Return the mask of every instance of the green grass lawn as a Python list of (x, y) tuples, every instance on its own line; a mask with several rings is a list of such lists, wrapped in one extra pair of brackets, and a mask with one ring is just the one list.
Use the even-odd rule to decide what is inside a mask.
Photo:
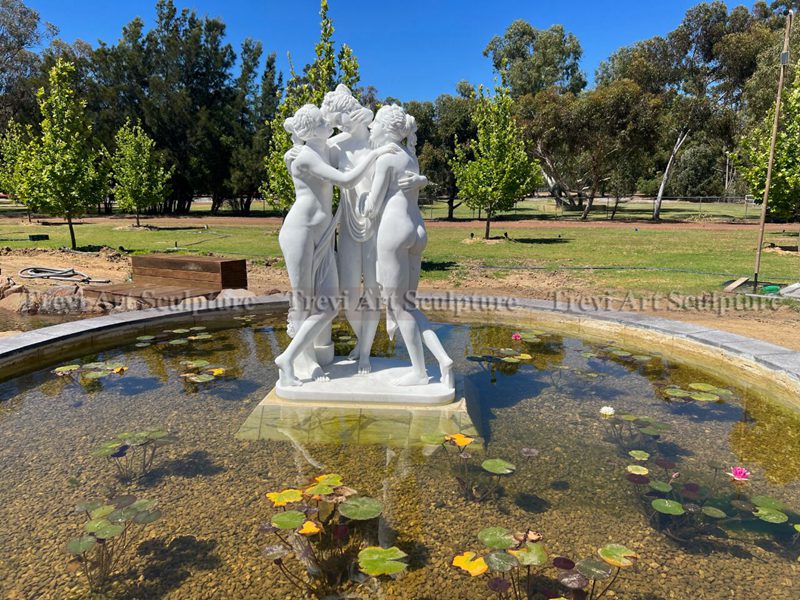
[[(456, 287), (470, 270), (499, 267), (491, 271), (499, 280), (526, 267), (543, 267), (549, 270), (582, 267), (621, 267), (616, 269), (574, 270), (574, 278), (597, 290), (669, 293), (673, 291), (689, 294), (719, 290), (723, 280), (752, 274), (757, 227), (729, 231), (636, 229), (635, 225), (614, 229), (600, 226), (578, 226), (565, 222), (563, 227), (538, 228), (532, 221), (530, 227), (508, 230), (511, 239), (488, 244), (481, 241), (467, 242), (471, 232), (481, 236), (483, 226), (476, 224), (429, 228), (429, 244), (424, 256), (423, 279), (450, 279)], [(128, 230), (125, 221), (112, 224), (76, 224), (78, 246), (88, 249), (105, 245), (137, 253), (144, 253), (178, 248), (187, 253), (211, 252), (254, 259), (280, 257), (276, 225), (253, 224), (212, 226), (207, 229), (187, 228), (177, 220), (174, 227), (160, 230)], [(16, 220), (12, 223), (0, 221), (0, 247), (58, 247), (69, 245), (67, 225), (25, 225)], [(766, 252), (763, 259), (762, 279), (789, 283), (800, 280), (800, 254), (793, 252), (778, 253)], [(767, 233), (767, 240), (780, 245), (797, 245), (797, 233)], [(28, 242), (29, 234), (47, 234), (51, 239), (41, 242)], [(522, 271), (533, 279), (541, 271)], [(629, 270), (640, 266), (649, 270)], [(494, 233), (503, 231), (500, 225)]]

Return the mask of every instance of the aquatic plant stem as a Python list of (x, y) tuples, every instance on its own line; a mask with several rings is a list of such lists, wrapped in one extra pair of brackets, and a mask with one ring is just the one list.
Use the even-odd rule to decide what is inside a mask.
[(617, 567), (617, 569), (614, 575), (608, 585), (598, 594), (597, 598), (599, 598), (603, 596), (611, 587), (614, 583), (618, 577), (621, 571), (621, 567)]
[(316, 589), (311, 586), (289, 571), (282, 562), (276, 562), (278, 567), (289, 582), (302, 591), (307, 590), (316, 596)]

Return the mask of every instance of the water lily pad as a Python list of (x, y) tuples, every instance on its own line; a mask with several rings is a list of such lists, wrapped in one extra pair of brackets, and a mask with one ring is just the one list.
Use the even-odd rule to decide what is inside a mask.
[(505, 552), (499, 551), (494, 551), (485, 556), (485, 561), (490, 570), (494, 572), (507, 572), (519, 566), (518, 560), (513, 556)]
[(209, 333), (198, 333), (200, 334), (188, 336), (190, 337), (186, 338), (191, 341), (203, 341), (211, 339), (213, 339), (213, 335)]
[(593, 557), (589, 557), (581, 560), (575, 565), (575, 570), (585, 577), (590, 580), (601, 580), (606, 579), (611, 576), (612, 569), (610, 565), (603, 561)]
[(273, 560), (271, 561), (279, 560), (286, 556), (289, 552), (288, 548), (282, 544), (278, 544), (265, 547), (261, 554), (268, 560)]
[(641, 461), (645, 461), (649, 459), (650, 455), (648, 452), (640, 450), (631, 450), (628, 454), (636, 460)]
[(147, 511), (152, 509), (157, 503), (155, 500), (145, 499), (139, 499), (130, 506), (138, 511)]
[(162, 515), (161, 510), (154, 510), (152, 511), (145, 511), (139, 512), (133, 517), (133, 521), (139, 524), (144, 525), (152, 523), (159, 519)]
[(711, 506), (703, 506), (702, 509), (702, 513), (707, 516), (714, 519), (722, 519), (727, 517), (726, 513), (718, 508)]
[(760, 507), (781, 511), (785, 510), (786, 508), (781, 502), (775, 499), (768, 496), (761, 495), (757, 495), (750, 498), (750, 500), (755, 506)]
[(521, 361), (520, 360), (514, 357), (506, 357), (502, 358), (503, 362), (511, 364), (517, 364)]
[(401, 560), (407, 556), (403, 551), (396, 547), (384, 548), (372, 546), (365, 548), (358, 553), (358, 561), (360, 570), (367, 574), (372, 576), (391, 575), (399, 573), (406, 569), (407, 565)]
[(710, 392), (715, 390), (716, 386), (706, 383), (691, 383), (688, 388), (702, 392)]
[(575, 566), (575, 562), (567, 557), (561, 556), (553, 558), (552, 563), (556, 568), (567, 571), (572, 570)]
[(564, 586), (570, 589), (578, 590), (586, 588), (590, 582), (586, 577), (576, 570), (570, 570), (568, 571), (563, 571), (559, 574), (558, 581)]
[(481, 530), (478, 534), (478, 539), (487, 547), (491, 549), (507, 549), (517, 544), (516, 541), (510, 531), (504, 528), (498, 527), (492, 527)]
[(106, 526), (112, 524), (107, 519), (103, 518), (99, 518), (97, 519), (93, 519), (89, 521), (84, 524), (84, 529), (87, 533), (91, 533), (93, 534), (100, 529)]
[(83, 372), (82, 377), (88, 380), (97, 380), (101, 378), (106, 377), (112, 373), (109, 371), (92, 370), (94, 371)]
[(502, 459), (494, 458), (496, 459), (488, 459), (483, 461), (481, 465), (484, 470), (496, 475), (507, 475), (512, 473), (516, 470), (516, 466)]
[(108, 540), (121, 535), (125, 528), (124, 525), (108, 522), (107, 524), (95, 531), (94, 536), (100, 540)]
[(691, 396), (692, 392), (679, 388), (667, 388), (663, 391), (665, 395), (676, 398), (687, 398)]
[(487, 572), (488, 567), (483, 557), (476, 557), (475, 552), (465, 552), (459, 555), (458, 555), (453, 558), (452, 565), (468, 572), (471, 576), (475, 577)]
[(180, 328), (172, 330), (171, 329), (171, 333), (178, 334), (184, 334), (189, 333), (190, 330), (187, 328)]
[(77, 504), (75, 508), (75, 512), (85, 512), (89, 513), (104, 504), (99, 501), (93, 500), (91, 501), (84, 501)]
[(58, 367), (52, 371), (54, 373), (58, 375), (63, 375), (71, 373), (77, 371), (81, 369), (81, 365), (75, 364), (69, 364), (71, 365), (66, 365)]
[(548, 558), (546, 550), (541, 542), (526, 542), (525, 546), (516, 550), (507, 551), (516, 558), (521, 565), (526, 566), (541, 566), (547, 563)]
[(776, 509), (759, 506), (752, 514), (761, 520), (769, 523), (778, 524), (784, 523), (788, 521), (788, 516), (784, 513)]
[(151, 344), (147, 342), (139, 342), (135, 344), (136, 349), (137, 348), (146, 348), (151, 346)]
[(302, 512), (295, 510), (290, 510), (277, 513), (271, 517), (271, 524), (280, 529), (295, 529), (303, 524), (306, 519), (306, 515)]
[(188, 344), (188, 340), (184, 338), (176, 338), (178, 339), (171, 340), (167, 343), (170, 345), (177, 346), (185, 345)]
[(209, 361), (200, 359), (194, 360), (183, 360), (180, 364), (188, 368), (193, 369), (202, 369), (210, 365)]
[(383, 506), (378, 500), (367, 497), (356, 497), (349, 498), (344, 502), (339, 505), (339, 513), (346, 518), (353, 520), (369, 520), (377, 517), (383, 512)]
[(756, 506), (750, 502), (738, 499), (734, 499), (730, 501), (731, 506), (737, 510), (743, 512), (752, 512), (756, 510)]
[(101, 519), (106, 517), (112, 513), (116, 508), (112, 505), (105, 505), (98, 507), (90, 512), (90, 519)]
[(97, 544), (97, 539), (93, 536), (89, 535), (70, 539), (67, 544), (67, 550), (70, 554), (79, 555), (83, 554), (91, 550)]
[(190, 331), (204, 331), (208, 328), (204, 326), (194, 326), (189, 328)]
[(669, 483), (662, 481), (658, 480), (654, 480), (649, 482), (649, 486), (654, 490), (661, 493), (668, 493), (672, 491), (672, 487)]
[(626, 467), (627, 472), (637, 475), (646, 475), (650, 472), (647, 468), (640, 465), (630, 465)]
[(155, 336), (151, 335), (144, 335), (136, 337), (136, 340), (142, 342), (149, 342), (155, 339)]
[(277, 492), (270, 492), (265, 495), (273, 504), (273, 506), (284, 506), (288, 503), (292, 503), (302, 501), (303, 495), (301, 491), (297, 489), (287, 489)]
[(638, 554), (621, 544), (607, 544), (598, 550), (598, 554), (601, 559), (613, 567), (622, 568), (633, 566), (635, 562), (638, 558)]
[(194, 383), (207, 383), (215, 380), (215, 377), (213, 375), (205, 373), (198, 374), (192, 374), (187, 377), (188, 380)]
[(693, 392), (689, 397), (695, 400), (702, 402), (715, 402), (720, 400), (719, 396), (715, 394), (706, 392)]
[(102, 369), (106, 367), (104, 362), (100, 362), (94, 361), (96, 362), (91, 362), (83, 364), (82, 367), (83, 369), (92, 370)]
[(651, 502), (651, 506), (657, 511), (663, 514), (674, 516), (679, 516), (684, 514), (685, 512), (684, 508), (682, 504), (673, 500), (665, 499), (656, 499)]

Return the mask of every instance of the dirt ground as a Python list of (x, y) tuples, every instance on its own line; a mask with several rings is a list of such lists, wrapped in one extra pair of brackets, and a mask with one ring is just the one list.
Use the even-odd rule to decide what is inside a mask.
[[(655, 308), (630, 305), (623, 297), (611, 299), (611, 308), (634, 309), (649, 314), (715, 328), (775, 343), (800, 351), (800, 338), (786, 333), (800, 330), (800, 312), (793, 308), (781, 305), (774, 309), (769, 307), (758, 310), (731, 310), (724, 314), (708, 311)], [(534, 276), (512, 273), (500, 279), (485, 270), (467, 269), (457, 275), (458, 280), (450, 279), (424, 282), (421, 290), (454, 290), (461, 294), (475, 293), (553, 299), (555, 291), (568, 297), (588, 296), (599, 293), (573, 273), (553, 272), (541, 272)], [(49, 286), (64, 284), (39, 280), (23, 280), (18, 275), (19, 270), (31, 266), (74, 268), (96, 279), (109, 279), (113, 283), (125, 282), (130, 274), (130, 258), (111, 250), (93, 254), (73, 253), (68, 251), (27, 249), (13, 250), (0, 250), (0, 277), (9, 277), (39, 292)], [(289, 289), (287, 274), (281, 267), (250, 264), (248, 268), (249, 289), (259, 295), (276, 290), (285, 291)]]

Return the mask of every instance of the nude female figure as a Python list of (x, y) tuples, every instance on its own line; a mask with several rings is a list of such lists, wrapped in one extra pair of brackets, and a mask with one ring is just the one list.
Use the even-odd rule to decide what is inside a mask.
[(295, 362), (302, 354), (307, 361), (314, 379), (325, 379), (325, 374), (317, 363), (313, 348), (313, 341), (330, 323), (338, 312), (337, 299), (339, 290), (333, 243), (333, 235), (336, 225), (331, 211), (333, 184), (348, 188), (356, 184), (378, 157), (394, 152), (403, 152), (396, 147), (388, 146), (372, 151), (349, 172), (343, 173), (330, 165), (327, 141), (333, 131), (317, 107), (309, 104), (302, 107), (284, 123), (284, 128), (306, 144), (296, 153), (290, 169), (295, 187), (296, 199), (285, 219), (279, 234), (279, 243), (283, 253), (292, 289), (290, 316), (290, 333), (294, 334), (291, 343), (275, 361), (279, 369), (281, 386), (302, 385), (301, 380), (295, 376)]
[[(380, 316), (380, 296), (377, 278), (377, 220), (367, 217), (364, 213), (363, 202), (371, 188), (373, 168), (369, 168), (365, 176), (354, 187), (341, 189), (341, 211), (337, 249), (337, 259), (340, 287), (344, 302), (345, 314), (358, 340), (357, 345), (349, 355), (352, 360), (358, 359), (358, 373), (363, 374), (371, 372), (370, 355)], [(322, 113), (329, 123), (343, 132), (328, 140), (330, 151), (331, 165), (346, 172), (368, 155), (371, 149), (369, 125), (373, 119), (372, 111), (361, 106), (348, 88), (340, 84), (335, 91), (326, 94), (321, 107)], [(404, 189), (419, 185), (420, 175), (408, 173), (399, 182)]]
[(382, 296), (387, 306), (387, 320), (396, 324), (400, 331), (412, 362), (411, 371), (394, 381), (394, 385), (407, 386), (427, 384), (429, 380), (425, 366), (423, 344), (430, 350), (439, 363), (441, 374), (441, 383), (450, 388), (454, 387), (452, 367), (453, 363), (426, 318), (416, 306), (415, 298), (419, 280), (423, 250), (428, 242), (423, 219), (418, 207), (419, 188), (428, 181), (419, 177), (419, 186), (409, 189), (402, 189), (398, 182), (408, 172), (419, 175), (419, 167), (414, 148), (416, 141), (416, 122), (399, 105), (381, 107), (370, 127), (373, 146), (379, 147), (385, 144), (395, 144), (407, 138), (407, 145), (402, 152), (384, 156), (377, 160), (371, 189), (366, 202), (366, 216), (380, 219), (377, 233), (378, 275)]

